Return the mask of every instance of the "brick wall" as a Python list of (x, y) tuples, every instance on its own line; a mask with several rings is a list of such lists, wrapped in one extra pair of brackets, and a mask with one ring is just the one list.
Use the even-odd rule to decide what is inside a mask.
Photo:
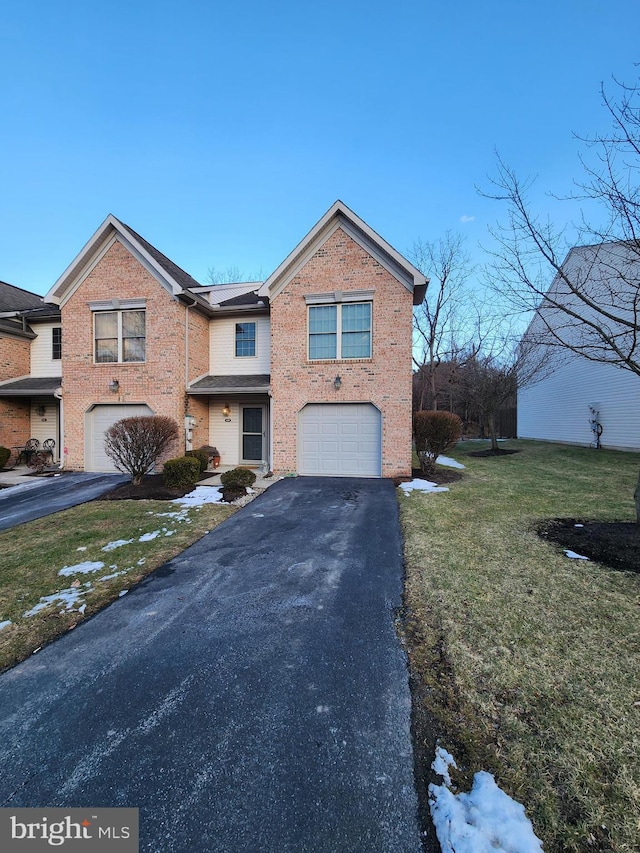
[[(188, 353), (188, 382), (192, 381), (207, 374), (209, 369), (209, 349), (210, 335), (208, 318), (193, 309), (188, 309), (189, 342)], [(209, 413), (208, 398), (194, 397), (187, 397), (187, 412), (196, 418), (193, 433), (193, 447), (197, 448), (209, 443)]]
[[(15, 398), (6, 397), (0, 399), (0, 445), (7, 447), (22, 445), (29, 436), (30, 426), (30, 414), (29, 401)], [(0, 336), (0, 382), (30, 374), (30, 341), (8, 336)]]
[[(306, 403), (322, 403), (372, 402), (382, 412), (382, 472), (384, 477), (407, 476), (411, 471), (412, 294), (342, 230), (338, 228), (324, 243), (272, 303), (271, 308), (274, 471), (281, 474), (297, 470), (297, 414)], [(309, 362), (307, 356), (307, 308), (304, 298), (305, 293), (374, 289), (373, 306), (373, 346), (372, 359), (318, 362)], [(342, 377), (342, 388), (336, 392), (332, 384), (337, 373)]]
[[(157, 414), (174, 418), (180, 427), (180, 437), (163, 458), (168, 458), (184, 453), (185, 377), (185, 310), (128, 251), (120, 242), (116, 240), (62, 309), (64, 351), (63, 357), (64, 444), (67, 449), (65, 464), (72, 469), (83, 469), (85, 456), (85, 414), (94, 404), (145, 403)], [(94, 364), (93, 319), (88, 302), (113, 299), (146, 298), (146, 361), (142, 363), (122, 363)], [(114, 379), (119, 381), (119, 392), (115, 394), (109, 390), (109, 382)]]

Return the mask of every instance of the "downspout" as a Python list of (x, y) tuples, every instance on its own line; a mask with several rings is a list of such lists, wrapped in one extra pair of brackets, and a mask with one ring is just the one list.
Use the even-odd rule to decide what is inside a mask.
[(273, 396), (271, 386), (268, 391), (269, 401), (269, 431), (268, 454), (268, 470), (273, 472)]
[(59, 400), (59, 422), (58, 426), (59, 432), (59, 446), (61, 451), (60, 456), (60, 471), (64, 469), (66, 458), (64, 443), (64, 408), (62, 392), (62, 388), (61, 386), (53, 391), (54, 397)]

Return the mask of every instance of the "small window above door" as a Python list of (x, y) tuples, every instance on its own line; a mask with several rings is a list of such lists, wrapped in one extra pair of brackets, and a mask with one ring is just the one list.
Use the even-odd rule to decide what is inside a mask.
[(256, 322), (243, 322), (235, 324), (235, 357), (255, 357), (256, 353)]

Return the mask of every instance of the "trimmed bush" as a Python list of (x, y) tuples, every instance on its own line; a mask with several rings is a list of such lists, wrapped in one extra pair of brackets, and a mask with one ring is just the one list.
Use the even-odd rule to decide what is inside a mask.
[(209, 455), (206, 451), (199, 449), (188, 451), (185, 454), (186, 457), (192, 457), (196, 458), (199, 462), (200, 470), (200, 475), (204, 474), (208, 468), (209, 460)]
[(177, 423), (168, 416), (139, 416), (121, 419), (106, 430), (104, 444), (105, 452), (112, 460), (119, 471), (131, 474), (133, 485), (139, 485), (158, 459), (180, 435)]
[(256, 476), (250, 469), (239, 467), (230, 470), (221, 474), (220, 480), (223, 487), (228, 488), (243, 488), (250, 487), (256, 481)]
[(3, 469), (9, 458), (11, 454), (11, 450), (3, 446), (0, 446), (0, 470)]
[(416, 449), (423, 471), (433, 471), (438, 456), (453, 448), (460, 438), (462, 430), (462, 421), (456, 414), (444, 411), (419, 411), (414, 413), (413, 423)]
[(185, 456), (165, 461), (163, 471), (163, 483), (169, 488), (187, 488), (195, 485), (199, 478), (200, 474), (200, 463), (198, 459), (192, 456)]

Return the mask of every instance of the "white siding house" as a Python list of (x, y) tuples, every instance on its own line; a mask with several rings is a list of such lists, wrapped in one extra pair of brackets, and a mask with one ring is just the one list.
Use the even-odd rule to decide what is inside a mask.
[[(589, 446), (595, 437), (590, 422), (596, 417), (602, 428), (601, 447), (625, 450), (640, 450), (640, 375), (616, 365), (615, 360), (599, 340), (598, 328), (609, 324), (608, 332), (617, 334), (622, 353), (634, 353), (633, 333), (580, 302), (560, 276), (556, 276), (548, 292), (549, 300), (543, 301), (524, 336), (542, 347), (549, 338), (545, 323), (558, 330), (562, 337), (584, 353), (572, 352), (566, 348), (551, 347), (551, 362), (541, 381), (518, 390), (518, 437)], [(607, 244), (601, 247), (580, 247), (571, 251), (563, 266), (569, 280), (579, 284), (610, 317), (633, 318), (637, 306), (640, 272), (637, 256), (626, 252), (621, 244)], [(554, 299), (574, 309), (587, 322), (580, 322), (549, 304)]]

